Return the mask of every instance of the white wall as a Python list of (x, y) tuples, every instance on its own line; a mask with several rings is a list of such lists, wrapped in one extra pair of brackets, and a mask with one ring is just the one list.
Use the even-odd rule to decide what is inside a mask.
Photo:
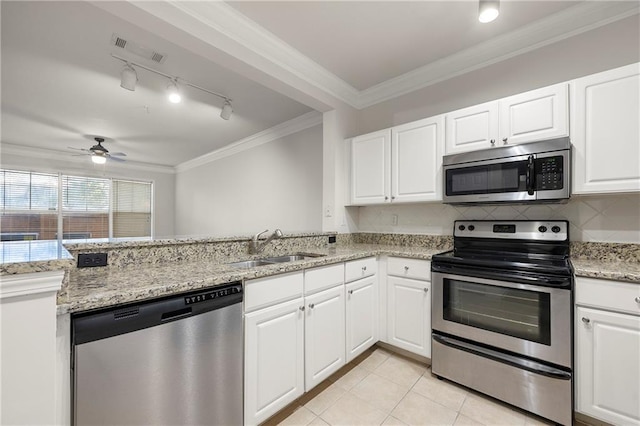
[(451, 79), (373, 106), (361, 111), (359, 134), (366, 133), (428, 117), (545, 86), (640, 61), (640, 14), (622, 20), (490, 66)]
[(267, 229), (281, 228), (284, 233), (313, 231), (318, 232), (322, 230), (322, 162), (323, 154), (322, 125), (317, 125), (310, 128), (209, 163), (176, 173), (176, 235), (200, 235), (223, 236), (248, 235)]
[(172, 168), (167, 168), (151, 166), (148, 170), (136, 169), (126, 163), (120, 164), (108, 163), (104, 166), (95, 166), (86, 158), (69, 157), (69, 160), (61, 153), (46, 150), (32, 149), (33, 154), (12, 154), (10, 149), (4, 149), (8, 145), (4, 145), (1, 152), (0, 167), (10, 169), (45, 172), (60, 172), (74, 175), (96, 177), (127, 179), (153, 182), (154, 194), (154, 232), (156, 237), (174, 236), (174, 216), (175, 178)]

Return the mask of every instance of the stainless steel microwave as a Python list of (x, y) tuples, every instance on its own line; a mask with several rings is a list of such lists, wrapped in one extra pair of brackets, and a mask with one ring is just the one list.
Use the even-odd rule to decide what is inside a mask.
[(555, 202), (568, 200), (570, 196), (570, 187), (571, 145), (568, 137), (536, 142), (443, 156), (443, 201), (450, 204), (463, 203), (502, 203)]

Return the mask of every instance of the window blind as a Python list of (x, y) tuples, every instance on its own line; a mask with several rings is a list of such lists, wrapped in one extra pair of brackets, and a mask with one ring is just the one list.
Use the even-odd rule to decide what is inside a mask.
[(128, 237), (151, 237), (151, 183), (117, 180), (113, 180), (113, 237), (117, 238)]
[(86, 239), (109, 238), (109, 227), (110, 179), (105, 179), (62, 175), (61, 179), (62, 191), (62, 207), (63, 229), (62, 239)]
[(58, 187), (58, 176), (54, 174), (36, 173), (22, 171), (0, 170), (0, 208), (2, 212), (0, 224), (0, 240), (5, 241), (48, 239), (54, 239), (57, 231)]

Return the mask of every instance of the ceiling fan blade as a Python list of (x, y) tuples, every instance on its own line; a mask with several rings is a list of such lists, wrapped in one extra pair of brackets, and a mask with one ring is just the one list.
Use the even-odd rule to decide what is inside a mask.
[(80, 151), (87, 152), (91, 152), (88, 150), (83, 148), (67, 147), (69, 149)]
[(83, 156), (92, 155), (90, 154), (72, 154), (70, 155), (75, 157), (79, 156)]
[(107, 154), (108, 159), (111, 160), (120, 162), (124, 162), (127, 160), (117, 157), (115, 157), (109, 154)]
[(114, 152), (109, 152), (109, 155), (114, 156), (127, 156), (127, 154), (122, 152), (118, 152), (112, 153)]

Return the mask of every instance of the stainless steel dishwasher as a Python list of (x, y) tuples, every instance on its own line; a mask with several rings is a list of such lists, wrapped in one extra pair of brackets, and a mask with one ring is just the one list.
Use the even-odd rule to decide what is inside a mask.
[(231, 284), (208, 289), (91, 313), (73, 316), (73, 376), (74, 425), (243, 425), (243, 366), (242, 283), (236, 282)]

